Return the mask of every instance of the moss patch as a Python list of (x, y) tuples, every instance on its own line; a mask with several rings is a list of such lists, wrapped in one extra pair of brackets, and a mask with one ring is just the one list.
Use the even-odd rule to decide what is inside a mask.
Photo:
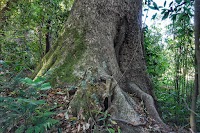
[(59, 58), (65, 58), (63, 65), (62, 65), (55, 69), (50, 78), (50, 81), (53, 85), (54, 87), (56, 84), (56, 82), (58, 79), (60, 83), (61, 81), (61, 84), (66, 82), (68, 83), (72, 83), (77, 81), (78, 79), (73, 75), (74, 67), (81, 58), (85, 51), (87, 47), (86, 47), (84, 39), (84, 35), (83, 33), (79, 33), (77, 30), (73, 29), (70, 30), (67, 31), (69, 32), (64, 33), (63, 37), (64, 36), (72, 37), (73, 39), (72, 45), (71, 43), (69, 47), (69, 44), (65, 44), (67, 45), (64, 47), (59, 51), (54, 51), (57, 52), (64, 52), (65, 50), (69, 51), (66, 53), (68, 54), (64, 56), (66, 57), (62, 57), (62, 53), (57, 53), (57, 54), (61, 55), (57, 57), (58, 59), (56, 60), (59, 60)]

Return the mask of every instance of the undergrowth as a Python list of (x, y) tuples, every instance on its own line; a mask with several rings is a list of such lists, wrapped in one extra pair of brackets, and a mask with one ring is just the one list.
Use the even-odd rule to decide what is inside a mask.
[(44, 96), (45, 98), (45, 91), (50, 89), (51, 87), (49, 83), (46, 83), (44, 78), (37, 78), (37, 79), (33, 81), (32, 79), (20, 77), (20, 73), (16, 75), (9, 71), (8, 67), (5, 62), (1, 62), (0, 67), (1, 67), (0, 72), (0, 92), (1, 90), (0, 99), (0, 132), (5, 133), (9, 132), (24, 133), (22, 132), (31, 133), (42, 133), (46, 131), (58, 123), (58, 120), (52, 118), (54, 117), (52, 117), (55, 113), (51, 110), (54, 108), (49, 107), (47, 103), (43, 98)]
[[(11, 69), (9, 65), (5, 62), (1, 61), (0, 64), (0, 122), (0, 133), (7, 133), (9, 132), (14, 133), (33, 133), (56, 132), (60, 133), (65, 132), (69, 133), (74, 132), (100, 132), (104, 131), (110, 133), (122, 133), (117, 123), (110, 118), (110, 114), (106, 111), (101, 110), (100, 103), (94, 103), (100, 108), (92, 109), (90, 110), (92, 115), (89, 115), (89, 119), (86, 119), (82, 110), (80, 109), (76, 117), (68, 113), (68, 108), (69, 104), (73, 98), (76, 91), (78, 87), (64, 88), (57, 88), (51, 89), (50, 83), (46, 82), (46, 78), (38, 77), (37, 79), (33, 80), (27, 77), (23, 77), (24, 71), (19, 72), (17, 73)], [(90, 78), (90, 82), (84, 81), (81, 83), (81, 87), (84, 88), (86, 84), (94, 84)], [(86, 88), (82, 90), (86, 92)], [(100, 100), (95, 97), (95, 100)], [(89, 103), (90, 101), (85, 102)]]

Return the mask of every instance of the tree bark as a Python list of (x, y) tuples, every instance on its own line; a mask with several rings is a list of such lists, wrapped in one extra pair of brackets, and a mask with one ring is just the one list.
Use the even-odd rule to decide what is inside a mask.
[[(52, 47), (42, 60), (42, 64), (37, 67), (34, 77), (46, 75), (55, 86), (63, 86), (76, 85), (78, 89), (73, 99), (70, 104), (71, 113), (75, 115), (82, 109), (83, 109), (86, 115), (92, 109), (96, 109), (98, 108), (90, 105), (94, 102), (91, 95), (95, 94), (98, 99), (104, 103), (108, 99), (108, 107), (101, 106), (111, 114), (111, 118), (119, 123), (124, 133), (143, 132), (150, 132), (148, 125), (155, 127), (153, 129), (168, 133), (170, 129), (162, 122), (156, 110), (152, 96), (152, 90), (146, 68), (142, 47), (142, 32), (141, 27), (142, 5), (142, 1), (138, 0), (75, 0), (71, 13), (67, 21), (62, 35), (58, 39), (57, 44)], [(141, 103), (144, 103), (144, 107), (140, 107)], [(82, 84), (84, 80), (86, 84)]]
[(191, 130), (195, 133), (197, 132), (196, 122), (196, 118), (195, 114), (197, 103), (196, 105), (197, 99), (197, 97), (200, 90), (200, 15), (199, 17), (200, 11), (200, 0), (195, 0), (195, 6), (194, 4), (195, 11), (194, 20), (195, 28), (194, 26), (195, 38), (195, 79), (194, 84), (195, 84), (193, 92), (192, 100), (191, 111), (192, 109), (190, 116), (190, 122)]
[(49, 52), (51, 46), (50, 39), (50, 29), (51, 25), (50, 27), (51, 23), (51, 20), (48, 20), (47, 23), (46, 27), (47, 31), (46, 36), (45, 34), (46, 45), (45, 54)]
[[(197, 63), (198, 79), (198, 84), (200, 84), (200, 15), (199, 17), (200, 11), (200, 0), (195, 0), (195, 14), (194, 18), (195, 26), (195, 52)], [(197, 89), (200, 91), (200, 88)]]

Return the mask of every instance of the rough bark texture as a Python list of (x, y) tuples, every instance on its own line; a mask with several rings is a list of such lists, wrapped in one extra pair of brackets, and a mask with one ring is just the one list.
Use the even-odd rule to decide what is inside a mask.
[(51, 34), (50, 36), (50, 31), (51, 25), (50, 27), (51, 23), (51, 20), (48, 20), (47, 23), (46, 27), (47, 33), (45, 34), (46, 46), (45, 53), (49, 53), (47, 52), (49, 51), (51, 46), (50, 38)]
[(195, 0), (195, 13), (194, 18), (195, 26), (194, 31), (195, 29), (195, 79), (194, 84), (195, 84), (193, 92), (192, 101), (191, 109), (192, 111), (190, 115), (190, 122), (191, 130), (195, 133), (197, 132), (196, 118), (195, 114), (197, 103), (196, 104), (197, 100), (197, 97), (200, 90), (200, 15), (199, 17), (200, 11), (200, 0)]
[[(200, 11), (200, 0), (195, 0), (195, 14), (194, 18), (195, 26), (195, 52), (197, 63), (198, 79), (198, 83), (200, 86), (200, 15), (199, 17)], [(200, 89), (198, 85), (198, 89), (200, 92)]]
[[(112, 119), (120, 123), (123, 133), (144, 132), (149, 132), (148, 125), (153, 126), (155, 130), (166, 132), (169, 132), (169, 128), (164, 124), (157, 113), (151, 93), (152, 92), (150, 82), (146, 70), (145, 62), (143, 54), (141, 41), (142, 33), (141, 29), (142, 1), (138, 0), (76, 0), (68, 20), (66, 23), (65, 30), (57, 42), (42, 60), (42, 64), (39, 65), (34, 76), (50, 75), (51, 80), (54, 85), (71, 85), (80, 83), (82, 80), (87, 81), (86, 87), (79, 85), (80, 88), (86, 88), (85, 91), (78, 89), (70, 105), (72, 113), (76, 114), (82, 107), (87, 113), (85, 106), (89, 106), (85, 101), (92, 98), (89, 95), (95, 93), (103, 102), (108, 97), (108, 109)], [(139, 106), (142, 101), (144, 102), (144, 107)], [(94, 86), (88, 85), (90, 82)]]

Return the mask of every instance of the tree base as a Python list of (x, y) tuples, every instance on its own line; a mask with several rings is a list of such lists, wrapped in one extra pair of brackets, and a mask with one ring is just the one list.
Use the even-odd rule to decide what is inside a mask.
[[(116, 122), (124, 133), (132, 133), (137, 131), (146, 133), (149, 132), (163, 132), (170, 133), (170, 128), (166, 125), (162, 121), (159, 116), (154, 105), (154, 101), (152, 97), (148, 94), (142, 91), (138, 86), (133, 83), (129, 85), (131, 92), (132, 93), (128, 93), (122, 90), (114, 79), (110, 79), (110, 78), (103, 81), (94, 79), (99, 82), (92, 83), (87, 80), (85, 86), (80, 84), (80, 87), (75, 94), (73, 99), (70, 104), (69, 109), (69, 113), (77, 116), (81, 111), (87, 120), (92, 118), (94, 121), (98, 121), (98, 113), (106, 113), (110, 114), (109, 119)], [(104, 77), (109, 77), (108, 75)]]

